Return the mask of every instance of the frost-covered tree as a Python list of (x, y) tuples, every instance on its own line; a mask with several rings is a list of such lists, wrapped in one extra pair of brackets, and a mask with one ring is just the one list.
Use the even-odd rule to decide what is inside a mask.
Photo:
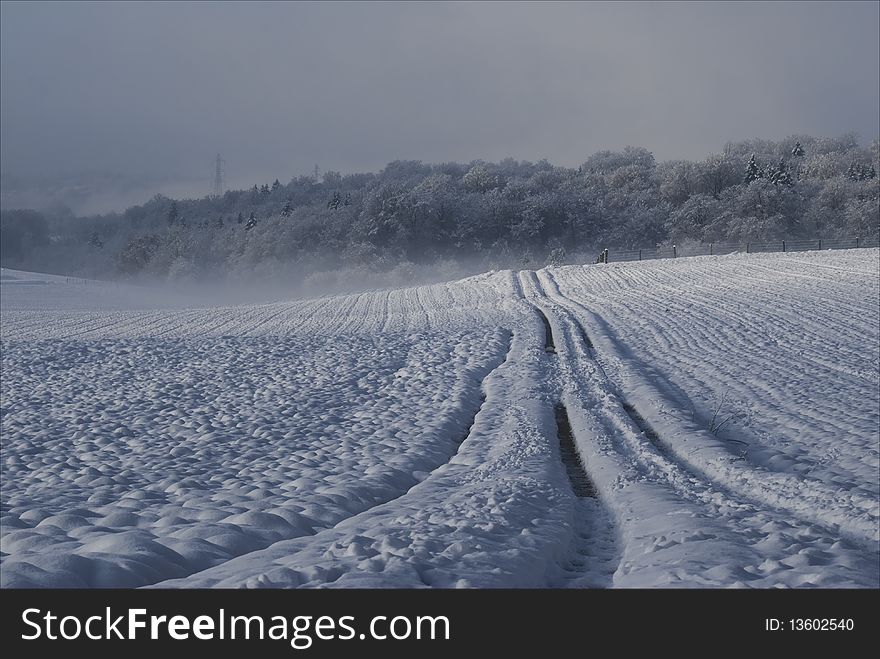
[(828, 237), (835, 233), (836, 228), (839, 227), (846, 210), (848, 201), (856, 195), (856, 184), (844, 177), (837, 177), (823, 182), (820, 184), (814, 184), (815, 188), (804, 216), (804, 222), (808, 226), (813, 237)]
[(676, 206), (685, 202), (691, 195), (695, 194), (700, 185), (699, 170), (695, 163), (684, 161), (670, 161), (657, 165), (657, 175), (660, 182), (660, 194), (662, 199)]
[(729, 156), (716, 154), (709, 157), (700, 164), (701, 176), (703, 183), (703, 191), (717, 197), (726, 189), (739, 183), (738, 167)]
[(866, 196), (850, 200), (847, 204), (844, 215), (844, 233), (847, 237), (854, 236), (859, 237), (877, 235), (880, 230), (880, 202), (877, 195), (870, 197)]
[(867, 164), (852, 162), (847, 171), (847, 178), (854, 181), (862, 181), (872, 179), (876, 177), (876, 170), (873, 164)]
[(683, 205), (672, 211), (666, 224), (669, 240), (674, 244), (680, 244), (690, 241), (700, 241), (707, 238), (711, 241), (714, 236), (706, 236), (706, 230), (716, 219), (721, 214), (724, 204), (718, 199), (708, 194), (696, 194), (688, 199)]
[(752, 154), (747, 164), (745, 173), (743, 183), (747, 185), (752, 182), (762, 177), (762, 173), (756, 161), (755, 155)]
[(130, 240), (120, 253), (117, 262), (119, 272), (124, 275), (138, 275), (144, 271), (158, 251), (161, 245), (161, 240), (158, 235), (148, 234)]
[(768, 178), (775, 185), (784, 185), (789, 186), (793, 185), (793, 182), (784, 159), (781, 158), (776, 168), (770, 174)]
[(255, 227), (257, 223), (254, 212), (251, 212), (247, 222), (244, 227), (246, 231), (249, 231)]
[(560, 266), (565, 264), (566, 260), (566, 253), (564, 247), (556, 247), (550, 251), (549, 256), (548, 254), (547, 264), (551, 266)]
[(498, 182), (497, 177), (491, 174), (486, 167), (481, 162), (471, 167), (471, 169), (466, 173), (462, 179), (462, 183), (466, 191), (484, 193), (497, 186)]

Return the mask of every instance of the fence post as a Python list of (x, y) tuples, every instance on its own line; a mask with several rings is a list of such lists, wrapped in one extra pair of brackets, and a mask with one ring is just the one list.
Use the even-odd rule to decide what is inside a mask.
[(859, 246), (860, 237), (859, 239), (859, 237), (856, 237), (856, 248), (860, 247)]
[(676, 247), (677, 246), (673, 245), (673, 258), (676, 258)]
[(747, 254), (750, 253), (750, 244), (748, 241), (746, 245), (747, 249)]
[(786, 251), (786, 244), (784, 239), (782, 242), (782, 252), (785, 253)]
[(820, 250), (821, 252), (822, 246), (822, 241), (820, 238), (818, 241), (818, 250)]
[(710, 255), (713, 255), (713, 243), (710, 243)]
[(641, 261), (642, 259), (642, 251), (640, 248), (639, 251), (638, 260)]

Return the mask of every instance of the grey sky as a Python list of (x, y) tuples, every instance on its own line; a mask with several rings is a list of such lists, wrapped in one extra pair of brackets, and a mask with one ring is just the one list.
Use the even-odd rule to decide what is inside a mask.
[(242, 185), (278, 177), (283, 181), (319, 166), (344, 172), (376, 170), (395, 158), (429, 161), (515, 158), (576, 165), (597, 150), (640, 144), (660, 158), (701, 158), (720, 149), (727, 140), (754, 137), (779, 138), (795, 133), (832, 136), (855, 130), (865, 143), (880, 135), (880, 3), (475, 3), (76, 3), (2, 2), (2, 169), (7, 176), (90, 171), (209, 180), (212, 156), (220, 151), (228, 162), (230, 182)]

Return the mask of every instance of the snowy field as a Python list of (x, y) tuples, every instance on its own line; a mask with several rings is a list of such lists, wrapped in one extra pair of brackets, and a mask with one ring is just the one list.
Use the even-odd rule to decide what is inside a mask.
[(880, 587), (880, 250), (730, 256), (493, 272), (446, 284), (258, 305), (210, 306), (150, 289), (2, 270), (2, 407), (2, 585), (6, 587), (393, 587)]

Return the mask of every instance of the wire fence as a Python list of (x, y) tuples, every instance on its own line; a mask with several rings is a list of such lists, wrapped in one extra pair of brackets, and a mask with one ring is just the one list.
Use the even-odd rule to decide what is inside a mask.
[(738, 253), (797, 252), (815, 250), (826, 250), (880, 247), (880, 235), (867, 238), (796, 240), (784, 240), (766, 243), (748, 242), (703, 243), (634, 249), (606, 249), (596, 262), (612, 262), (648, 260), (691, 256), (718, 255)]
[(118, 286), (119, 282), (115, 280), (103, 280), (89, 279), (71, 276), (65, 276), (65, 283), (70, 284), (88, 286)]

